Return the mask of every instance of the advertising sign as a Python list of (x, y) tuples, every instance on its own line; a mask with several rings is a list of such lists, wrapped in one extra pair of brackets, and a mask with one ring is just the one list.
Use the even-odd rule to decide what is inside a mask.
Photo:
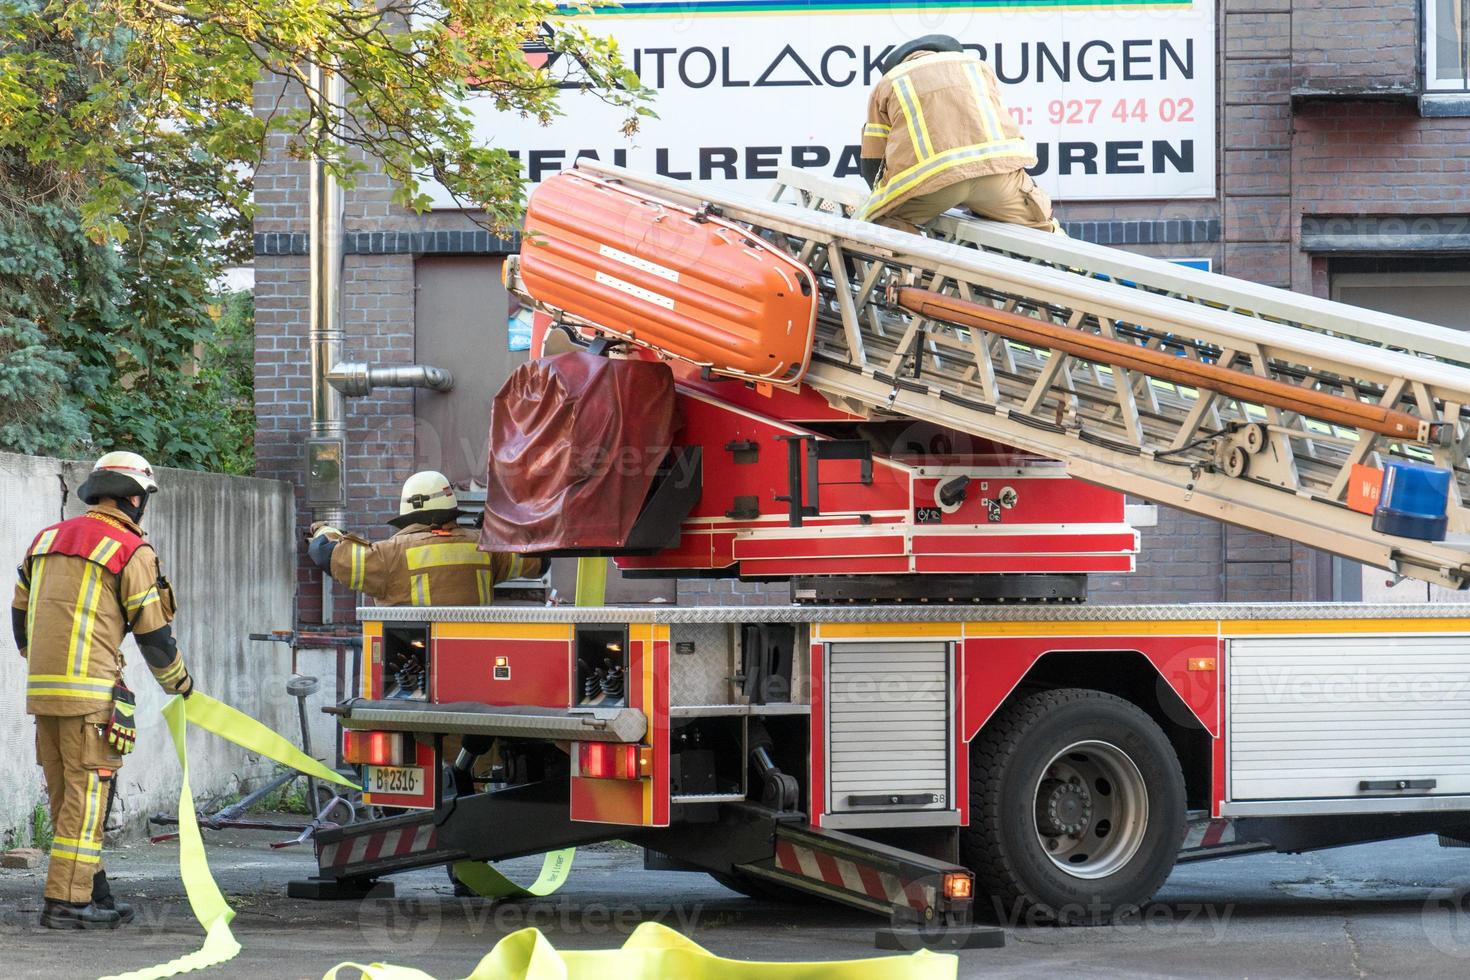
[[(875, 0), (631, 0), (572, 17), (573, 21), (616, 38), (626, 62), (657, 95), (651, 108), (658, 114), (630, 138), (619, 132), (625, 114), (573, 86), (560, 93), (564, 115), (548, 126), (495, 111), (487, 99), (473, 102), (480, 137), (517, 155), (533, 183), (584, 156), (676, 177), (743, 184), (746, 192), (760, 192), (782, 165), (808, 168), (830, 178), (857, 179), (860, 136), (869, 92), (881, 75), (878, 66), (892, 47), (924, 34), (952, 34), (995, 69), (1008, 107), (1039, 155), (1034, 177), (1055, 198), (1062, 201), (1207, 197), (1215, 194), (1215, 1), (1163, 2), (1152, 0), (931, 0), (927, 3)], [(576, 68), (556, 67), (576, 85)]]

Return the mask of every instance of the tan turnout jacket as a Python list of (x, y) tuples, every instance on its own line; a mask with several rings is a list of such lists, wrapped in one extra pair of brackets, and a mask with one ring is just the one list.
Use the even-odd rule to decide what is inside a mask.
[(352, 589), (373, 596), (381, 606), (487, 605), (493, 602), (493, 586), (500, 582), (525, 576), (541, 576), (543, 562), (506, 553), (489, 553), (478, 550), (478, 534), (466, 528), (413, 524), (386, 539), (370, 544), (345, 537), (331, 554), (331, 575)]
[[(83, 515), (47, 528), (38, 534), (19, 566), (13, 607), (27, 611), (27, 712), (34, 715), (81, 716), (103, 721), (111, 716), (114, 683), (121, 681), (124, 661), (121, 645), (126, 633), (146, 634), (171, 623), (176, 608), (171, 587), (163, 576), (154, 549), (143, 540), (143, 531), (118, 509), (100, 504)], [(149, 667), (167, 691), (185, 674), (182, 658), (178, 656), (162, 669)]]
[(871, 221), (883, 215), (908, 198), (937, 190), (966, 179), (1005, 173), (1036, 165), (1037, 158), (1004, 105), (993, 69), (968, 52), (916, 52), (882, 77), (871, 93), (860, 156), (883, 161), (883, 175), (857, 217)]

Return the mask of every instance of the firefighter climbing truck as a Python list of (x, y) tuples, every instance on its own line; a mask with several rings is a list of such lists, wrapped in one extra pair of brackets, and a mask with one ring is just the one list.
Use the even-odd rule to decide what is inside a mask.
[(337, 707), (348, 761), (363, 765), (368, 801), (395, 814), (318, 833), (319, 888), (347, 892), (408, 868), (519, 856), (617, 837), (643, 846), (652, 863), (707, 873), (748, 895), (819, 895), (943, 935), (971, 935), (972, 917), (1029, 914), (1066, 922), (1103, 922), (1147, 903), (1178, 861), (1269, 849), (1296, 851), (1425, 833), (1470, 842), (1470, 620), (1449, 604), (1088, 605), (1087, 575), (1131, 571), (1139, 545), (1124, 493), (1279, 535), (1366, 564), (1458, 589), (1467, 583), (1465, 487), (1470, 344), (1453, 332), (1017, 228), (946, 215), (923, 238), (850, 220), (852, 189), (787, 172), (768, 202), (593, 164), (548, 179), (530, 198), (527, 241), (506, 282), (539, 310), (538, 357), (514, 374), (493, 404), (482, 546), (559, 556), (611, 556), (625, 573), (790, 581), (792, 604), (727, 607), (364, 608), (361, 695)]

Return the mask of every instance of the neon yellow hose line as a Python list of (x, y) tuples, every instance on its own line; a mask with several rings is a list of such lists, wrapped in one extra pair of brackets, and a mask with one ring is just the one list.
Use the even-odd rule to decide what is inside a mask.
[(209, 870), (190, 787), (186, 740), (187, 724), (193, 724), (240, 746), (250, 752), (330, 782), (358, 789), (352, 782), (301, 752), (285, 739), (248, 715), (196, 691), (190, 698), (173, 697), (162, 710), (183, 772), (179, 802), (179, 869), (192, 910), (207, 935), (201, 949), (158, 966), (109, 977), (103, 980), (156, 980), (219, 965), (234, 958), (241, 948), (228, 927), (234, 915)]
[[(657, 923), (641, 923), (619, 950), (557, 952), (539, 929), (527, 928), (505, 937), (484, 957), (466, 980), (711, 980), (956, 980), (958, 969), (958, 956), (921, 950), (909, 955), (876, 957), (858, 960), (784, 963), (734, 960), (716, 956), (675, 931)], [(326, 973), (325, 980), (435, 980), (430, 975), (414, 969), (384, 964), (343, 963)]]

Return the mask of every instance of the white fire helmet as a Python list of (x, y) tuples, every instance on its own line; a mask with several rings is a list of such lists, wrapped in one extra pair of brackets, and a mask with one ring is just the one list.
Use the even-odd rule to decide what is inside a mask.
[(122, 451), (115, 451), (104, 454), (96, 461), (89, 476), (77, 493), (87, 504), (94, 504), (103, 498), (120, 499), (138, 495), (147, 495), (157, 492), (158, 486), (151, 466), (145, 458), (137, 453)]
[(400, 498), (399, 517), (390, 522), (399, 527), (414, 523), (443, 523), (451, 515), (457, 515), (459, 508), (458, 498), (446, 476), (436, 471), (421, 471), (408, 478), (403, 485)]

